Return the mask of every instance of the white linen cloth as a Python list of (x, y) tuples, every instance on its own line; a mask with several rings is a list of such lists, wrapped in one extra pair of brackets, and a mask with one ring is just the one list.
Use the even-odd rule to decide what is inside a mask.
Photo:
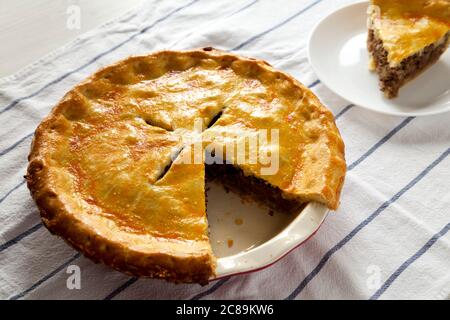
[[(151, 0), (111, 22), (88, 33), (13, 75), (0, 80), (0, 299), (105, 299), (273, 299), (376, 299), (399, 298), (450, 299), (450, 115), (415, 118), (400, 118), (377, 114), (349, 104), (320, 83), (306, 60), (307, 35), (318, 21), (336, 8), (352, 2), (348, 0), (325, 0), (283, 1), (261, 0), (233, 1), (189, 0), (163, 1)], [(183, 49), (210, 46), (264, 59), (308, 85), (337, 116), (337, 123), (346, 144), (346, 157), (349, 168), (339, 210), (331, 214), (314, 237), (272, 266), (261, 271), (214, 282), (205, 287), (197, 285), (176, 285), (157, 280), (136, 280), (83, 257), (42, 227), (38, 213), (23, 179), (33, 131), (41, 120), (70, 88), (99, 68), (128, 56), (166, 48)], [(69, 276), (67, 266), (78, 265), (81, 271), (81, 289), (67, 289), (66, 282)]]

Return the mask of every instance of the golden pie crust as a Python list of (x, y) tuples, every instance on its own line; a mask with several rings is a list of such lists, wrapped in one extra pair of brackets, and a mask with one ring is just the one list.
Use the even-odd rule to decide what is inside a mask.
[(225, 144), (233, 132), (255, 133), (260, 129), (279, 128), (279, 144), (264, 143), (258, 148), (280, 152), (280, 164), (277, 174), (260, 175), (260, 164), (239, 165), (246, 175), (253, 175), (282, 190), (284, 197), (304, 202), (317, 200), (332, 209), (337, 209), (346, 170), (343, 142), (335, 125), (332, 113), (324, 107), (313, 93), (289, 75), (274, 69), (264, 61), (247, 58), (209, 48), (188, 51), (162, 51), (144, 56), (134, 56), (102, 69), (69, 91), (36, 130), (29, 158), (27, 181), (46, 227), (90, 258), (132, 275), (167, 279), (176, 282), (196, 282), (204, 284), (214, 275), (216, 262), (209, 243), (205, 201), (205, 164), (185, 164), (178, 159), (192, 156), (184, 145), (184, 137), (192, 133), (195, 119), (201, 118), (205, 129), (219, 112), (223, 113), (216, 123), (201, 133), (204, 139), (216, 145)]
[(375, 32), (377, 37), (382, 40), (384, 47), (388, 54), (388, 61), (393, 68), (398, 65), (406, 58), (419, 52), (428, 46), (445, 40), (445, 36), (450, 30), (450, 0), (371, 0), (371, 4), (378, 7), (380, 11), (374, 10), (371, 15), (372, 27)]

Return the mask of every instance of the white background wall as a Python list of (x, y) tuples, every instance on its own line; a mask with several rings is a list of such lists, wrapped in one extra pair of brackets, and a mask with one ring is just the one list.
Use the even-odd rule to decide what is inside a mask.
[[(72, 40), (78, 35), (121, 15), (135, 6), (140, 4), (143, 0), (117, 0), (113, 1), (109, 0), (0, 0), (0, 77), (9, 75), (40, 58), (40, 57)], [(71, 5), (79, 6), (81, 14), (80, 29), (68, 29), (67, 22), (71, 15), (67, 11)]]

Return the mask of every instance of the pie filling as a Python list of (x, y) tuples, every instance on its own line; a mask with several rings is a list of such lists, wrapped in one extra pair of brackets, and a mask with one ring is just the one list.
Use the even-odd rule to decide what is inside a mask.
[(294, 199), (287, 199), (279, 188), (270, 185), (270, 184), (263, 180), (254, 176), (246, 176), (242, 169), (230, 164), (213, 164), (209, 165), (206, 165), (206, 180), (218, 182), (224, 186), (226, 190), (230, 190), (236, 193), (246, 200), (249, 199), (264, 205), (273, 210), (290, 214), (295, 214), (300, 212), (306, 204)]

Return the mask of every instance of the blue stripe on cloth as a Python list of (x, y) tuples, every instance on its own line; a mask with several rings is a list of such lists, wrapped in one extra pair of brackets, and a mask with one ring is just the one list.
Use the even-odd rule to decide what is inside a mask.
[(49, 279), (68, 266), (68, 265), (81, 256), (81, 255), (82, 254), (78, 253), (74, 255), (74, 256), (54, 270), (49, 274), (42, 278), (27, 289), (21, 292), (20, 293), (9, 298), (9, 300), (16, 300), (21, 298), (27, 294), (28, 293), (32, 291), (43, 283)]
[[(255, 0), (250, 3), (232, 13), (225, 17), (227, 18), (231, 17), (251, 7), (255, 4), (261, 0)], [(198, 30), (194, 30), (196, 31), (191, 32), (186, 35), (181, 39), (178, 40), (171, 44), (169, 48), (173, 48), (174, 47), (182, 41), (189, 37), (193, 34)]]
[(249, 8), (261, 0), (255, 0), (250, 3), (239, 9), (229, 15), (228, 17), (230, 17), (243, 11)]
[(7, 192), (0, 200), (0, 204), (13, 192), (19, 188), (23, 185), (25, 184), (26, 180), (22, 180), (22, 181)]
[(0, 156), (2, 156), (6, 154), (14, 149), (24, 141), (33, 136), (34, 132), (33, 132), (31, 133), (30, 133), (20, 139), (12, 145), (1, 151), (0, 152)]
[(412, 180), (391, 198), (385, 202), (364, 220), (345, 237), (329, 250), (327, 252), (316, 267), (315, 267), (293, 291), (285, 300), (291, 300), (300, 294), (303, 290), (315, 277), (322, 269), (332, 256), (349, 242), (360, 231), (369, 224), (387, 208), (393, 203), (397, 201), (400, 197), (413, 187), (429, 173), (434, 168), (448, 156), (450, 152), (450, 148), (449, 148), (429, 165)]
[(315, 81), (308, 86), (309, 90), (310, 89), (314, 87), (320, 83), (322, 82), (319, 80), (317, 80)]
[[(135, 278), (131, 278), (124, 283), (103, 299), (106, 300), (110, 300), (122, 292), (137, 281), (139, 279)], [(223, 283), (229, 279), (227, 278), (220, 280), (208, 290), (195, 296), (189, 300), (197, 300), (210, 293), (208, 292), (210, 291), (214, 291), (216, 286), (220, 286)]]
[(24, 232), (23, 232), (14, 238), (0, 245), (0, 252), (4, 251), (5, 250), (11, 246), (16, 244), (26, 237), (40, 229), (43, 225), (42, 223), (38, 223)]
[(313, 7), (319, 3), (323, 1), (324, 0), (317, 0), (312, 3), (298, 12), (272, 27), (250, 38), (232, 49), (230, 50), (233, 51), (239, 50), (241, 49), (245, 46), (254, 41), (279, 28), (288, 23)]
[[(110, 300), (122, 292), (137, 281), (139, 279), (135, 278), (131, 278), (119, 287), (116, 289), (106, 297), (105, 296), (104, 300)], [(222, 284), (228, 280), (228, 278), (223, 278), (225, 279), (220, 280), (208, 290), (204, 292), (198, 294), (189, 300), (198, 300), (203, 297), (207, 295), (215, 290), (216, 290), (216, 287), (220, 287)]]
[(111, 300), (121, 292), (133, 284), (139, 279), (134, 277), (128, 280), (123, 284), (105, 297), (103, 300)]
[(348, 111), (354, 107), (356, 105), (351, 104), (349, 105), (348, 105), (344, 108), (337, 114), (335, 116), (335, 120), (339, 119), (342, 116)]
[[(11, 246), (17, 243), (27, 236), (33, 233), (39, 229), (42, 225), (43, 224), (39, 223), (34, 226), (23, 232), (14, 238), (0, 245), (0, 252), (1, 252), (5, 250)], [(0, 204), (13, 192), (25, 184), (26, 180), (24, 180), (7, 192), (0, 200)]]
[(231, 278), (229, 277), (225, 278), (220, 280), (209, 289), (194, 296), (189, 300), (198, 300), (214, 292), (215, 291), (224, 284)]
[(370, 298), (370, 300), (375, 300), (379, 298), (392, 284), (407, 268), (424, 254), (442, 237), (450, 230), (450, 222), (446, 226), (437, 233), (430, 239), (428, 240), (426, 244), (400, 266), (384, 283)]
[(385, 143), (393, 136), (402, 129), (415, 118), (413, 117), (408, 117), (393, 129), (385, 136), (380, 140), (365, 153), (357, 160), (351, 164), (348, 168), (348, 170), (353, 170), (356, 166), (367, 158), (381, 146)]
[(48, 83), (33, 93), (29, 95), (19, 98), (13, 101), (3, 109), (0, 111), (0, 115), (9, 110), (15, 106), (20, 102), (36, 96), (43, 91), (48, 88), (60, 82), (69, 76), (73, 74), (82, 70), (106, 55), (116, 50), (132, 40), (138, 36), (146, 32), (167, 19), (176, 13), (194, 4), (201, 0), (194, 0), (170, 12), (166, 15), (158, 19), (154, 22), (146, 27), (135, 33), (123, 41), (111, 48), (99, 54), (90, 60), (88, 62), (73, 70), (68, 72), (54, 80)]

